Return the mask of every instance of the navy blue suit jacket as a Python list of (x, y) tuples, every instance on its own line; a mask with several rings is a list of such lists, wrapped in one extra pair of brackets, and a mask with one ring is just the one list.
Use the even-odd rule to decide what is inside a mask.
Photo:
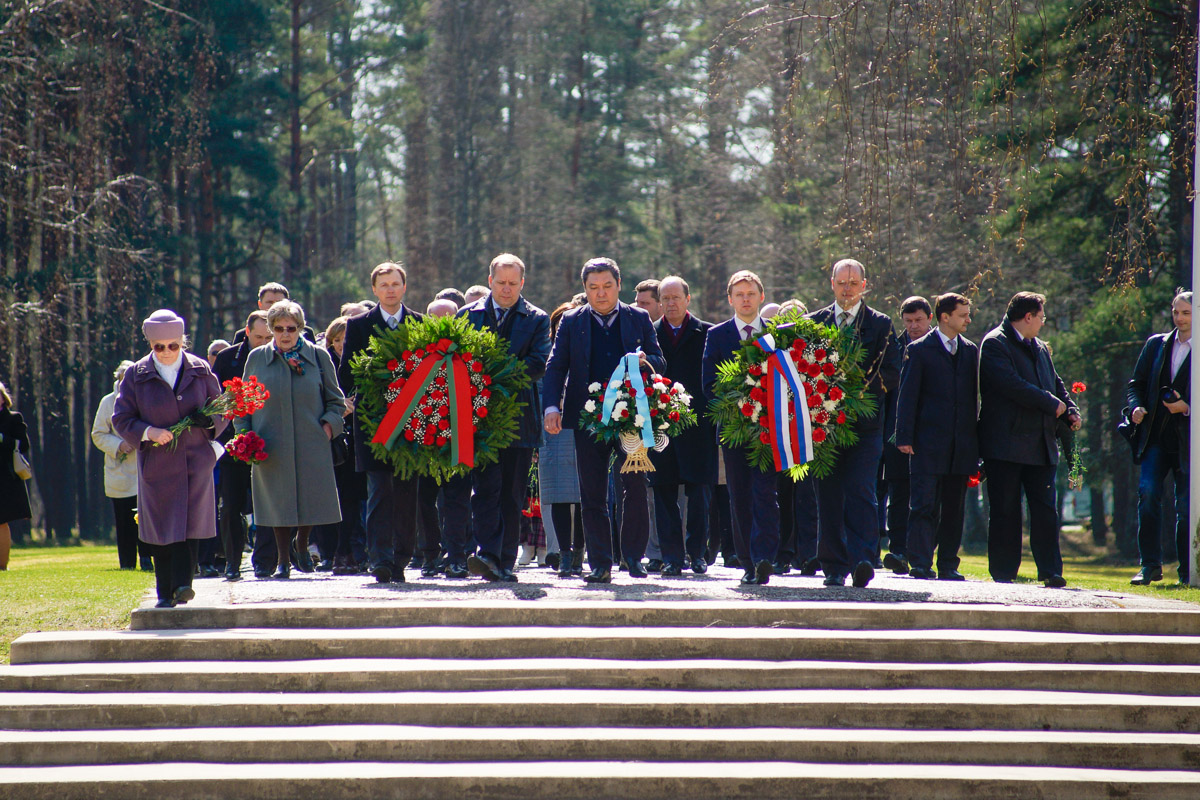
[[(542, 408), (537, 384), (546, 371), (546, 364), (551, 348), (549, 336), (549, 317), (543, 310), (531, 304), (522, 295), (508, 313), (516, 315), (510, 333), (508, 348), (510, 355), (523, 361), (532, 383), (518, 394), (517, 401), (525, 404), (518, 420), (518, 438), (513, 444), (519, 447), (540, 447), (542, 442)], [(466, 318), (473, 327), (481, 330), (495, 321), (489, 309), (491, 294), (461, 308), (457, 316)]]
[[(557, 406), (563, 415), (562, 424), (564, 428), (578, 429), (581, 410), (588, 397), (591, 347), (592, 314), (590, 306), (585, 305), (564, 313), (547, 363), (543, 387), (545, 395), (543, 400), (544, 410)], [(618, 307), (618, 318), (625, 352), (630, 353), (641, 347), (654, 371), (661, 374), (667, 367), (648, 313), (641, 309), (619, 302)]]
[(1034, 339), (1036, 357), (1032, 356), (1009, 321), (1005, 321), (985, 336), (981, 343), (979, 385), (981, 397), (979, 424), (979, 444), (981, 457), (1031, 465), (1056, 465), (1058, 461), (1058, 445), (1056, 439), (1056, 411), (1060, 400), (1067, 405), (1067, 414), (1077, 413), (1077, 407), (1054, 368), (1049, 352), (1040, 340)]
[[(1127, 388), (1127, 400), (1130, 410), (1140, 406), (1148, 411), (1138, 429), (1134, 444), (1134, 462), (1140, 463), (1150, 442), (1151, 432), (1162, 424), (1157, 419), (1163, 415), (1169, 415), (1171, 424), (1162, 430), (1164, 434), (1169, 432), (1178, 437), (1179, 450), (1186, 461), (1190, 449), (1190, 419), (1180, 414), (1171, 414), (1162, 404), (1161, 389), (1172, 385), (1170, 355), (1178, 334), (1177, 328), (1168, 333), (1151, 336), (1145, 344), (1139, 356)], [(1190, 366), (1191, 352), (1180, 367), (1179, 378), (1174, 383), (1183, 399), (1190, 404)]]
[[(876, 400), (876, 412), (870, 416), (860, 416), (854, 423), (854, 430), (860, 434), (880, 432), (883, 427), (885, 412), (886, 395), (898, 389), (901, 358), (901, 349), (896, 337), (890, 317), (869, 307), (864, 302), (850, 326), (853, 334), (863, 346), (863, 356), (860, 363), (866, 380), (866, 392)], [(835, 308), (831, 305), (809, 313), (807, 317), (819, 323), (836, 327)], [(890, 431), (883, 437), (890, 438)]]
[(714, 325), (708, 332), (702, 357), (701, 378), (703, 385), (702, 390), (708, 403), (714, 400), (713, 390), (717, 377), (717, 367), (720, 363), (730, 360), (740, 347), (742, 339), (738, 321), (736, 317)]
[(972, 475), (978, 470), (977, 414), (978, 410), (978, 346), (959, 335), (957, 366), (935, 330), (907, 346), (897, 397), (895, 446), (912, 446), (915, 452), (910, 458), (911, 474), (944, 475)]
[(669, 486), (682, 482), (706, 484), (715, 484), (717, 480), (717, 450), (711, 421), (707, 418), (707, 399), (703, 390), (702, 363), (707, 335), (714, 325), (689, 315), (681, 332), (678, 343), (674, 342), (664, 317), (654, 324), (660, 346), (667, 362), (665, 376), (683, 385), (692, 398), (691, 407), (697, 412), (698, 425), (672, 438), (671, 443), (662, 453), (652, 452), (650, 456), (656, 471), (650, 475), (651, 485)]
[[(348, 396), (356, 393), (356, 385), (351, 369), (351, 363), (355, 355), (368, 347), (372, 335), (387, 329), (381, 308), (377, 306), (369, 312), (353, 317), (347, 321), (342, 357), (338, 369), (338, 382), (346, 391)], [(377, 471), (393, 472), (392, 467), (376, 458), (369, 446), (369, 440), (362, 429), (359, 415), (356, 410), (352, 415), (352, 436), (354, 444), (356, 467), (358, 472)], [(425, 316), (402, 305), (401, 320), (402, 324), (410, 319), (419, 320)]]

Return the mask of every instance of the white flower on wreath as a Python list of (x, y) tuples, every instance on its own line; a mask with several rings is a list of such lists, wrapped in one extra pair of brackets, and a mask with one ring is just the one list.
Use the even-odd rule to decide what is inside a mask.
[(832, 412), (836, 410), (837, 406), (836, 402), (831, 400), (827, 400), (822, 404), (827, 411)]
[(669, 423), (667, 422), (663, 422), (658, 426), (659, 430), (667, 430), (669, 427)]
[(757, 381), (751, 376), (747, 376), (745, 379), (745, 384), (749, 386), (753, 387), (757, 385)]
[(681, 394), (679, 399), (684, 405), (690, 407), (692, 399), (691, 395), (685, 394)]
[(653, 388), (659, 393), (663, 393), (667, 392), (667, 386), (660, 382), (655, 382)]
[(609, 384), (609, 388), (616, 389), (620, 389), (623, 385), (620, 380), (612, 380)]
[(590, 393), (594, 393), (600, 391), (604, 386), (599, 382), (592, 382), (588, 387), (587, 391)]
[(622, 417), (622, 410), (615, 408), (614, 409), (611, 415), (611, 419), (615, 421), (620, 421)]
[(627, 400), (618, 400), (614, 405), (614, 410), (624, 410), (628, 408), (628, 404)]
[(585, 402), (584, 407), (586, 411), (590, 413), (594, 413), (596, 409), (596, 403), (594, 399), (590, 399)]
[(828, 356), (828, 360), (832, 363), (836, 364), (839, 360), (839, 355), (835, 350), (834, 352), (830, 352)]
[(636, 427), (640, 427), (644, 424), (645, 420), (641, 414), (636, 414), (634, 417), (634, 424)]

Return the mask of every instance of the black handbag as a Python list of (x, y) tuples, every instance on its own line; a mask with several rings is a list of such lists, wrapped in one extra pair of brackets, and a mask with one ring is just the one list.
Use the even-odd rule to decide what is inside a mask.
[[(332, 461), (334, 467), (343, 466), (350, 458), (350, 443), (348, 435), (344, 432), (333, 437), (330, 441)], [(320, 375), (320, 392), (323, 405), (327, 402), (324, 386), (324, 371), (318, 356), (317, 362)]]

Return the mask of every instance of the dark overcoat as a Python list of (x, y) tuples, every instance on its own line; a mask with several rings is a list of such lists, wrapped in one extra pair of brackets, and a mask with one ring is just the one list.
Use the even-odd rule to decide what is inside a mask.
[[(226, 381), (243, 376), (246, 360), (252, 348), (245, 338), (245, 329), (241, 329), (242, 336), (241, 340), (217, 354), (212, 369), (219, 383), (223, 386)], [(228, 441), (235, 435), (234, 426), (229, 425), (217, 439), (223, 443)]]
[[(886, 392), (884, 403), (884, 418), (883, 439), (884, 443), (882, 463), (883, 472), (882, 477), (887, 480), (896, 481), (904, 481), (909, 479), (909, 457), (900, 452), (892, 441), (896, 428), (896, 408), (898, 391)], [(903, 362), (905, 350), (911, 342), (906, 331), (901, 331), (896, 337), (894, 346), (899, 350)]]
[(1170, 356), (1178, 334), (1177, 328), (1168, 333), (1150, 336), (1140, 354), (1127, 388), (1127, 401), (1131, 411), (1140, 406), (1148, 411), (1138, 429), (1133, 445), (1134, 463), (1140, 463), (1149, 444), (1151, 431), (1164, 424), (1159, 418), (1165, 415), (1169, 417), (1161, 435), (1175, 436), (1182, 463), (1187, 463), (1190, 451), (1190, 418), (1182, 414), (1172, 414), (1162, 404), (1161, 391), (1164, 387), (1173, 386), (1190, 406), (1190, 351), (1181, 366), (1176, 380), (1172, 382)]
[(1050, 354), (1043, 343), (1035, 338), (1031, 347), (1022, 342), (1011, 323), (1007, 320), (984, 336), (980, 348), (979, 390), (981, 398), (978, 430), (980, 454), (983, 458), (1040, 466), (1057, 465), (1059, 457), (1055, 431), (1057, 406), (1060, 400), (1067, 406), (1066, 414), (1078, 413), (1077, 407), (1054, 368)]
[[(546, 363), (550, 353), (549, 318), (545, 311), (531, 304), (522, 295), (508, 313), (515, 315), (507, 342), (509, 355), (524, 361), (531, 385), (518, 392), (517, 401), (525, 404), (518, 419), (518, 437), (512, 446), (534, 448), (542, 446), (542, 410), (540, 392), (540, 381), (546, 370)], [(472, 326), (478, 329), (496, 330), (496, 323), (491, 304), (491, 294), (484, 297), (462, 308), (456, 316), (466, 317)]]
[[(387, 329), (380, 306), (376, 306), (370, 311), (347, 320), (342, 357), (339, 364), (337, 376), (339, 385), (346, 388), (347, 396), (356, 396), (356, 385), (351, 366), (354, 357), (369, 346), (371, 335), (382, 333)], [(357, 409), (352, 415), (352, 435), (356, 466), (358, 472), (379, 471), (393, 473), (391, 465), (376, 458), (370, 447), (370, 438), (363, 429)], [(411, 319), (420, 321), (425, 316), (402, 305), (400, 325)]]
[(707, 414), (708, 403), (702, 380), (702, 365), (707, 335), (713, 325), (688, 314), (677, 343), (663, 317), (653, 325), (667, 365), (664, 376), (683, 386), (692, 399), (691, 406), (698, 414), (698, 425), (673, 437), (665, 450), (661, 452), (652, 451), (650, 456), (656, 471), (650, 474), (650, 485), (655, 486), (675, 485), (682, 482), (714, 485), (717, 479), (717, 457), (718, 449), (713, 425)]
[(911, 473), (927, 475), (973, 475), (978, 469), (977, 419), (978, 413), (978, 347), (960, 334), (957, 356), (951, 356), (935, 329), (907, 346), (897, 398), (896, 446), (912, 446), (915, 453), (909, 457)]
[(206, 360), (183, 351), (180, 356), (183, 361), (175, 387), (168, 386), (155, 369), (151, 355), (147, 355), (127, 370), (118, 390), (112, 421), (114, 429), (124, 440), (137, 449), (139, 538), (149, 544), (162, 545), (215, 537), (217, 533), (213, 469), (217, 458), (211, 441), (229, 424), (221, 415), (214, 418), (215, 427), (211, 431), (191, 426), (179, 438), (174, 449), (141, 439), (148, 427), (168, 428), (200, 409), (222, 391)]
[(30, 449), (27, 426), (20, 414), (4, 407), (0, 412), (0, 524), (31, 518), (31, 511), (26, 482), (17, 476), (12, 467), (14, 451), (18, 449), (23, 455), (27, 455)]
[[(563, 415), (562, 424), (564, 428), (578, 429), (580, 413), (588, 398), (591, 346), (592, 315), (590, 306), (585, 305), (564, 313), (547, 364), (543, 385), (545, 393), (543, 400), (544, 410), (553, 407), (559, 408)], [(625, 353), (633, 353), (639, 346), (645, 354), (654, 371), (661, 374), (666, 366), (652, 323), (647, 312), (620, 301), (618, 305), (618, 319)]]
[[(864, 372), (867, 394), (875, 399), (876, 410), (873, 414), (859, 416), (853, 424), (853, 429), (860, 435), (882, 432), (884, 424), (886, 394), (894, 392), (898, 389), (900, 366), (902, 353), (890, 317), (869, 307), (864, 303), (849, 326), (851, 335), (864, 347), (860, 365)], [(836, 313), (834, 304), (809, 313), (807, 317), (821, 324), (836, 327)], [(889, 432), (884, 435), (885, 439), (891, 437)]]

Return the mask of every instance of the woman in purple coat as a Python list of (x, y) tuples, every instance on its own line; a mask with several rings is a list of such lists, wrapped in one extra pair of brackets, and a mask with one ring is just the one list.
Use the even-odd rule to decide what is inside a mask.
[[(138, 474), (139, 538), (148, 545), (154, 560), (159, 608), (169, 608), (195, 598), (191, 587), (198, 540), (216, 536), (214, 485), (212, 475), (216, 457), (211, 441), (228, 423), (223, 417), (211, 418), (198, 412), (222, 391), (206, 360), (186, 352), (184, 320), (170, 310), (158, 310), (143, 322), (143, 331), (153, 351), (129, 368), (120, 384), (112, 419), (113, 427), (122, 438), (137, 449)], [(186, 418), (192, 422), (175, 443), (169, 428)]]

